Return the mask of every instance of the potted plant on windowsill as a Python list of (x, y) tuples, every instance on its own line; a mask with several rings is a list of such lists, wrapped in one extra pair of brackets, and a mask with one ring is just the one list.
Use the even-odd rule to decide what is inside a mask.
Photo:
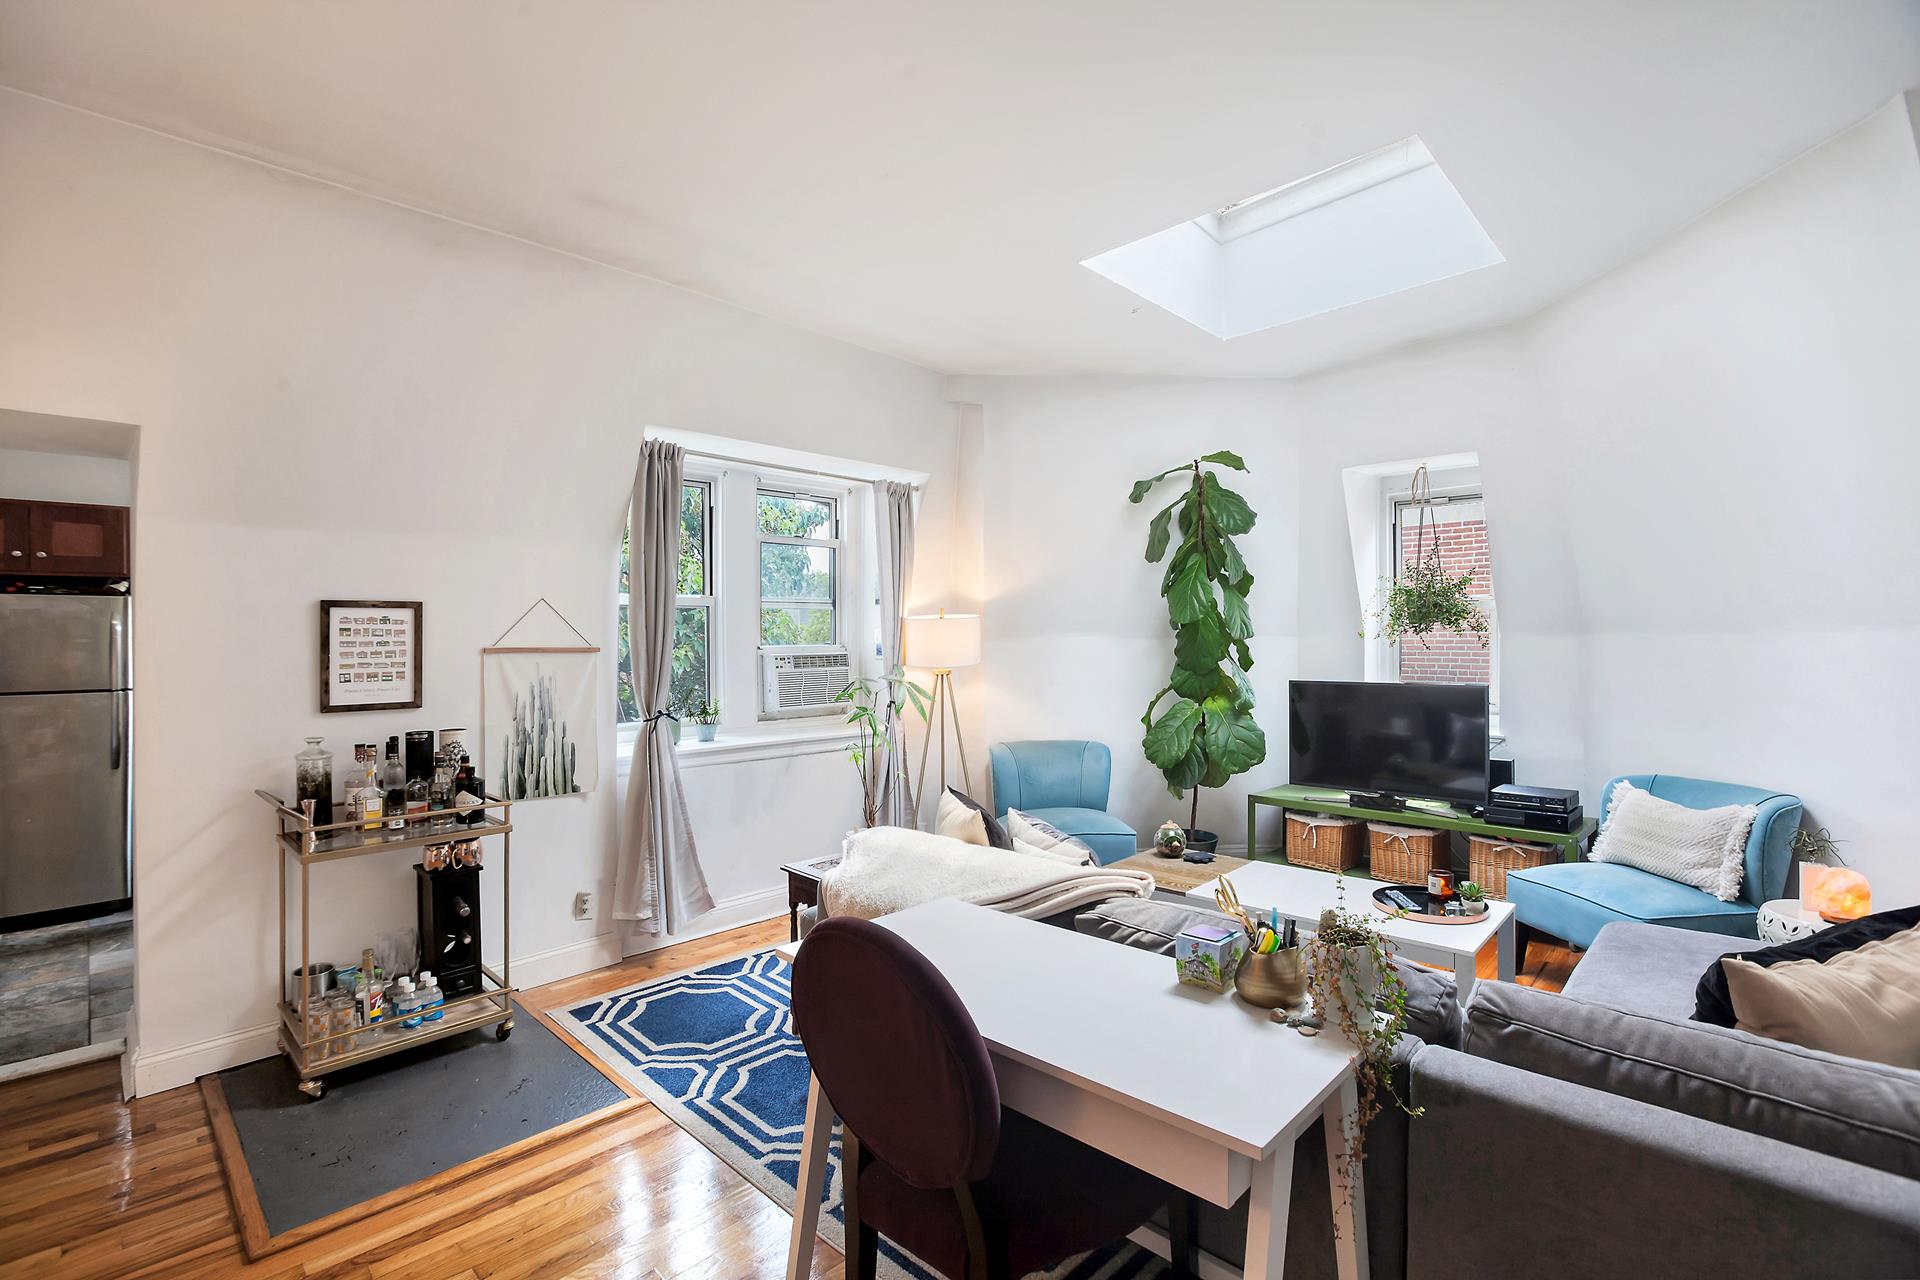
[(1244, 673), (1254, 664), (1248, 643), (1253, 631), (1248, 598), (1254, 579), (1233, 539), (1252, 530), (1257, 516), (1242, 496), (1224, 487), (1209, 466), (1247, 471), (1241, 457), (1220, 450), (1134, 483), (1129, 500), (1136, 505), (1167, 477), (1182, 476), (1183, 493), (1150, 521), (1145, 557), (1149, 563), (1167, 562), (1160, 585), (1173, 635), (1173, 667), (1167, 684), (1150, 699), (1142, 719), (1144, 755), (1163, 775), (1173, 797), (1193, 791), (1185, 842), (1186, 850), (1214, 852), (1218, 834), (1198, 828), (1199, 789), (1220, 787), (1265, 759), (1266, 738), (1253, 717), (1254, 692)]
[(690, 717), (695, 727), (696, 737), (699, 742), (711, 742), (715, 739), (721, 712), (717, 704), (711, 701), (704, 701), (690, 711)]
[(1347, 1149), (1336, 1163), (1342, 1187), (1350, 1189), (1362, 1170), (1367, 1125), (1389, 1098), (1411, 1116), (1422, 1114), (1418, 1108), (1408, 1108), (1392, 1090), (1392, 1057), (1405, 1029), (1407, 992), (1392, 964), (1392, 950), (1367, 915), (1346, 911), (1344, 876), (1336, 886), (1336, 906), (1321, 913), (1315, 934), (1303, 944), (1308, 967), (1308, 992), (1320, 1020), (1337, 1028), (1358, 1053), (1355, 1065), (1358, 1094), (1357, 1120)]

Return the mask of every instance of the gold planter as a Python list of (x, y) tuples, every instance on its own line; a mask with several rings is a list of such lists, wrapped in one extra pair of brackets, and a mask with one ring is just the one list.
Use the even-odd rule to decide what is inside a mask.
[(1249, 953), (1245, 956), (1236, 974), (1236, 988), (1241, 998), (1251, 1004), (1263, 1008), (1302, 1008), (1306, 1002), (1305, 974), (1301, 949), (1297, 947), (1266, 954)]

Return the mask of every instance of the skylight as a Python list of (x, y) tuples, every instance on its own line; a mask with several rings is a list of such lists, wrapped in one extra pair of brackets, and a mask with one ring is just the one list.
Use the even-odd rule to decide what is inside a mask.
[(1314, 174), (1250, 196), (1083, 262), (1085, 266), (1221, 339), (1230, 339), (1418, 287), (1505, 260), (1420, 139), (1413, 137)]

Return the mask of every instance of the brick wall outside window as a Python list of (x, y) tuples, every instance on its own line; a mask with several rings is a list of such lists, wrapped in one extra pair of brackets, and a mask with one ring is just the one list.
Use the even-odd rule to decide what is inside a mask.
[[(1399, 670), (1401, 680), (1412, 683), (1492, 683), (1491, 645), (1484, 646), (1474, 633), (1435, 632), (1423, 638), (1407, 638), (1400, 645)], [(1493, 580), (1487, 528), (1480, 502), (1444, 505), (1435, 511), (1426, 535), (1429, 542), (1438, 537), (1443, 570), (1453, 576), (1471, 570), (1475, 576), (1468, 593), (1487, 607), (1493, 599)], [(1400, 531), (1400, 563), (1404, 566), (1414, 560), (1418, 535), (1418, 512), (1403, 507)]]

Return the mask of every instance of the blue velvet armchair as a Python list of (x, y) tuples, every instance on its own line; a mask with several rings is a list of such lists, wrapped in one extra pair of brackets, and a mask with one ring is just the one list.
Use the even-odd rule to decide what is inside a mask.
[(995, 817), (1003, 817), (1010, 808), (1025, 812), (1088, 844), (1101, 864), (1114, 862), (1139, 852), (1136, 831), (1106, 811), (1110, 789), (1111, 759), (1109, 748), (1099, 742), (1076, 740), (1038, 740), (992, 744), (990, 752)]
[(1602, 799), (1601, 822), (1604, 827), (1615, 784), (1623, 780), (1671, 802), (1700, 810), (1744, 803), (1758, 810), (1748, 841), (1740, 897), (1727, 903), (1702, 890), (1626, 865), (1593, 862), (1559, 863), (1507, 873), (1506, 894), (1523, 929), (1549, 934), (1585, 949), (1606, 923), (1634, 921), (1754, 939), (1758, 906), (1783, 896), (1791, 862), (1790, 843), (1802, 815), (1799, 798), (1765, 789), (1669, 775), (1626, 775), (1608, 782)]

